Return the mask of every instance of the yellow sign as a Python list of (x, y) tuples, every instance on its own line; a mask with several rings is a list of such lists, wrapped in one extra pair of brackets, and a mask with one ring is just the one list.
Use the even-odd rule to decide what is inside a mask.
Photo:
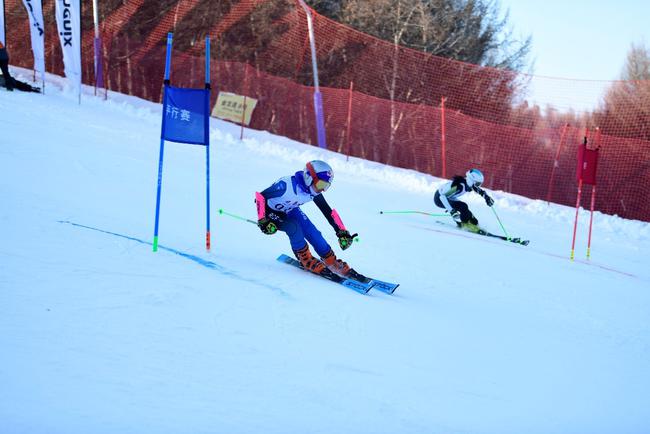
[(257, 99), (226, 92), (220, 92), (218, 96), (217, 101), (212, 111), (212, 116), (222, 119), (244, 124), (249, 125), (252, 113), (255, 108), (257, 103)]

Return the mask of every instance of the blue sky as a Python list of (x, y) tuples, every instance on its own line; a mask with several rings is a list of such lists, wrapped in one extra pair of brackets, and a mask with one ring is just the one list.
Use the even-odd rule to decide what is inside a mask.
[(539, 75), (579, 79), (606, 80), (618, 79), (628, 50), (633, 42), (645, 41), (647, 47), (650, 43), (650, 1), (630, 0), (609, 1), (601, 0), (547, 0), (543, 1), (523, 0), (501, 0), (501, 11), (511, 10), (509, 22), (514, 28), (515, 34), (522, 35), (533, 34), (532, 56), (536, 58), (534, 74)]
[[(510, 12), (509, 24), (513, 27), (515, 35), (525, 36), (530, 34), (533, 38), (531, 56), (535, 61), (533, 75), (540, 76), (587, 80), (614, 80), (619, 79), (626, 55), (632, 43), (644, 42), (650, 49), (650, 0), (621, 0), (617, 1), (597, 0), (547, 0), (543, 1), (525, 0), (500, 0), (502, 15), (508, 8)], [(589, 83), (590, 89), (601, 89), (606, 85), (602, 83)], [(535, 91), (535, 97), (540, 97), (540, 91)]]

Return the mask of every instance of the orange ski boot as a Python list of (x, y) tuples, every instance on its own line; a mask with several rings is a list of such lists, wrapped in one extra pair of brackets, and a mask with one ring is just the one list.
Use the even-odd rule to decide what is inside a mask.
[(331, 249), (322, 259), (325, 264), (328, 268), (330, 270), (336, 274), (358, 281), (366, 283), (372, 280), (357, 272), (353, 269), (345, 262), (340, 259), (337, 259), (333, 251)]
[(313, 257), (310, 251), (308, 243), (304, 248), (294, 251), (296, 257), (299, 261), (304, 269), (317, 274), (321, 274), (326, 268), (325, 264), (317, 258)]
[(351, 269), (347, 263), (337, 258), (332, 250), (331, 250), (323, 256), (322, 260), (331, 271), (342, 276), (347, 276)]

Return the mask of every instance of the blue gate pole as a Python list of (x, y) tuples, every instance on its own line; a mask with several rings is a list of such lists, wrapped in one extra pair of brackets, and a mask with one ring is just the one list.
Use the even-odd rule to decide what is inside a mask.
[(170, 81), (171, 51), (172, 45), (172, 33), (168, 33), (167, 40), (167, 45), (164, 82), (163, 95), (163, 107), (161, 131), (161, 135), (158, 172), (156, 205), (154, 234), (153, 245), (153, 250), (155, 253), (158, 249), (158, 239), (159, 217), (161, 194), (162, 178), (163, 162), (166, 112), (167, 102), (166, 97), (167, 91)]
[(206, 68), (205, 75), (205, 79), (204, 114), (204, 137), (206, 149), (206, 249), (210, 251), (210, 151), (209, 153), (210, 145), (209, 129), (210, 117), (210, 113), (209, 109), (210, 101), (210, 41), (209, 37), (206, 37), (206, 45), (205, 64)]

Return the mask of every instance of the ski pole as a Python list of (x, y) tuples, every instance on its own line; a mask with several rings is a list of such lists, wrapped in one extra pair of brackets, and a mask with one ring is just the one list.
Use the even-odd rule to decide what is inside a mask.
[(502, 223), (493, 206), (489, 208), (493, 209), (492, 210), (505, 235), (508, 239), (510, 238)]
[(227, 212), (222, 209), (220, 209), (218, 210), (219, 214), (221, 214), (226, 215), (236, 219), (244, 221), (257, 225), (257, 222), (251, 219), (250, 219)]
[[(257, 227), (258, 223), (258, 222), (255, 221), (238, 215), (227, 212), (222, 209), (218, 209), (219, 214), (226, 215), (235, 219), (241, 220), (250, 223), (255, 224)], [(274, 233), (277, 231), (277, 227), (274, 223), (270, 223), (269, 227), (270, 233)]]
[(450, 217), (450, 215), (445, 213), (435, 214), (437, 213), (431, 213), (420, 211), (410, 211), (412, 210), (404, 211), (388, 211), (380, 210), (379, 213), (382, 214), (420, 214), (429, 216), (434, 217), (443, 217), (445, 216)]
[[(232, 213), (230, 213), (222, 209), (219, 209), (218, 212), (220, 215), (224, 215), (243, 221), (253, 224), (257, 225), (257, 222), (251, 219), (246, 218)], [(356, 237), (352, 240), (355, 242), (360, 242), (359, 238), (357, 237)]]

